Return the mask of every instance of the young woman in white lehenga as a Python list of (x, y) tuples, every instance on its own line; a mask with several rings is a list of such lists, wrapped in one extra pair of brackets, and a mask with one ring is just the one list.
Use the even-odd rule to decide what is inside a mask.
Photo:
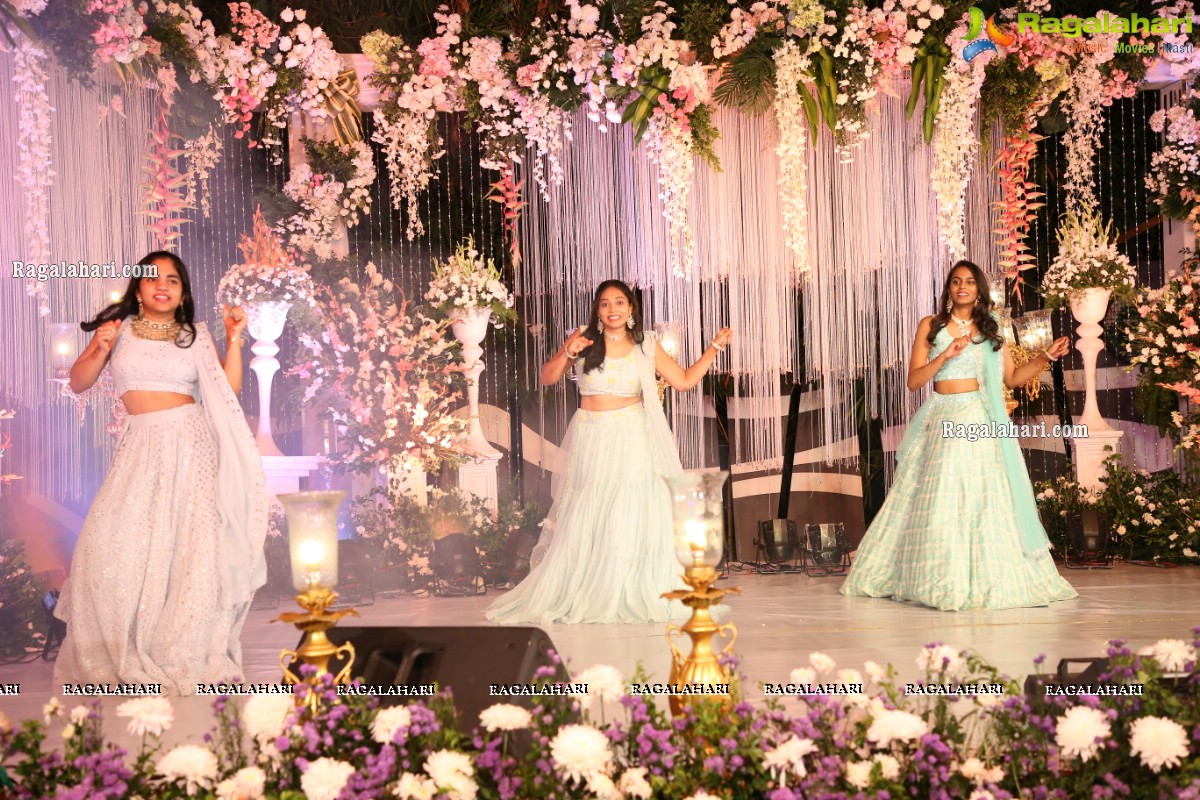
[(254, 591), (266, 581), (263, 544), (267, 528), (267, 500), (261, 460), (237, 399), (242, 377), (241, 343), (247, 317), (241, 308), (226, 310), (227, 349), (223, 364), (206, 325), (194, 321), (194, 307), (186, 267), (176, 255), (158, 250), (138, 263), (157, 265), (157, 277), (132, 278), (123, 298), (80, 327), (96, 333), (71, 370), (71, 388), (78, 393), (90, 388), (109, 364), (116, 391), (130, 414), (108, 474), (91, 507), (73, 553), (70, 576), (55, 612), (68, 626), (55, 668), (55, 683), (160, 684), (165, 694), (195, 694), (197, 684), (241, 678), (240, 634)]
[(581, 401), (560, 448), (562, 468), (554, 480), (554, 501), (531, 559), (533, 568), (525, 580), (486, 609), (488, 619), (502, 623), (640, 623), (661, 621), (687, 612), (677, 601), (669, 604), (661, 595), (678, 587), (680, 570), (672, 543), (673, 523), (669, 490), (662, 477), (682, 471), (677, 449), (658, 398), (655, 371), (679, 392), (696, 387), (733, 335), (724, 327), (697, 361), (686, 370), (673, 360), (651, 334), (643, 331), (637, 301), (627, 284), (613, 280), (602, 283), (595, 293), (590, 323), (570, 336), (560, 351), (542, 367), (542, 385), (554, 385), (575, 364)]

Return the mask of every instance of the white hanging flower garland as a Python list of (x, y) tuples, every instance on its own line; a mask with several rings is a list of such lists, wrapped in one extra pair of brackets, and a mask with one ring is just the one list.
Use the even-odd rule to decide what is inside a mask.
[(794, 41), (789, 41), (774, 52), (777, 77), (776, 103), (774, 107), (779, 133), (779, 142), (776, 148), (780, 169), (778, 181), (782, 220), (786, 242), (794, 255), (796, 273), (803, 274), (809, 273), (807, 226), (808, 222), (807, 191), (808, 123), (798, 85), (810, 71), (809, 58)]
[[(51, 117), (53, 110), (46, 92), (49, 80), (46, 68), (47, 53), (43, 48), (23, 40), (14, 55), (14, 81), (16, 88), (14, 95), (19, 111), (18, 160), (16, 178), (26, 195), (25, 228), (28, 251), (26, 255), (31, 263), (48, 263), (50, 258), (48, 228), (49, 208), (49, 190), (55, 175), (51, 159), (52, 130)], [(32, 278), (27, 281), (27, 293), (37, 300), (40, 315), (45, 316), (50, 312), (48, 294), (45, 283)]]

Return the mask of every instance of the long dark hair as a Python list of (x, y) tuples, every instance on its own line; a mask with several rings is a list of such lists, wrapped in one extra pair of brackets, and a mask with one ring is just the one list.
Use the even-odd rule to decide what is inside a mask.
[(610, 288), (617, 288), (624, 294), (630, 306), (630, 318), (635, 324), (628, 332), (634, 343), (639, 346), (644, 339), (640, 304), (632, 290), (625, 282), (613, 279), (602, 282), (595, 291), (590, 320), (583, 337), (593, 340), (593, 344), (584, 349), (582, 355), (584, 372), (590, 372), (600, 367), (603, 363), (606, 352), (604, 330), (599, 317), (599, 307), (603, 293)]
[[(178, 274), (182, 285), (181, 304), (175, 311), (175, 321), (181, 324), (181, 330), (175, 341), (177, 347), (188, 348), (194, 343), (196, 333), (194, 321), (195, 312), (188, 271), (183, 261), (175, 254), (162, 250), (151, 252), (138, 261), (138, 265), (147, 265), (158, 259), (170, 259)], [(142, 277), (131, 277), (124, 294), (120, 300), (105, 307), (91, 320), (80, 323), (81, 329), (86, 332), (92, 332), (106, 322), (123, 320), (128, 317), (136, 317), (139, 309), (137, 290)]]
[(991, 316), (992, 302), (987, 278), (981, 268), (972, 262), (965, 260), (956, 262), (946, 276), (937, 311), (932, 320), (927, 340), (932, 347), (938, 332), (949, 324), (951, 312), (947, 310), (947, 305), (950, 301), (951, 281), (956, 270), (962, 266), (969, 269), (976, 283), (978, 294), (977, 302), (972, 309), (972, 320), (979, 334), (985, 339), (993, 342), (994, 350), (998, 351), (1003, 347), (1004, 339), (1000, 333), (997, 321)]

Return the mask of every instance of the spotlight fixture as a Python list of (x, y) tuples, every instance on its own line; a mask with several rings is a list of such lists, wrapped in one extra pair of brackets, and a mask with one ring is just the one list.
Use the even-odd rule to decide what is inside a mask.
[(843, 522), (836, 523), (806, 524), (801, 542), (802, 570), (809, 577), (821, 577), (845, 574), (851, 565), (849, 554), (850, 548), (846, 539)]

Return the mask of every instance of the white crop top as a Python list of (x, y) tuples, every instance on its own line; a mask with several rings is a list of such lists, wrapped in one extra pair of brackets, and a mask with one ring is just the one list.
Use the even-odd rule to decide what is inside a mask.
[(606, 357), (601, 367), (589, 372), (582, 372), (582, 361), (577, 362), (578, 388), (580, 394), (584, 396), (599, 395), (610, 395), (628, 397), (635, 397), (641, 394), (641, 382), (636, 359), (636, 353), (631, 351), (629, 355), (618, 359)]
[(125, 325), (117, 339), (110, 362), (114, 388), (118, 397), (131, 390), (173, 392), (192, 396), (198, 387), (199, 374), (191, 349), (178, 347), (173, 341), (156, 341), (139, 338)]

